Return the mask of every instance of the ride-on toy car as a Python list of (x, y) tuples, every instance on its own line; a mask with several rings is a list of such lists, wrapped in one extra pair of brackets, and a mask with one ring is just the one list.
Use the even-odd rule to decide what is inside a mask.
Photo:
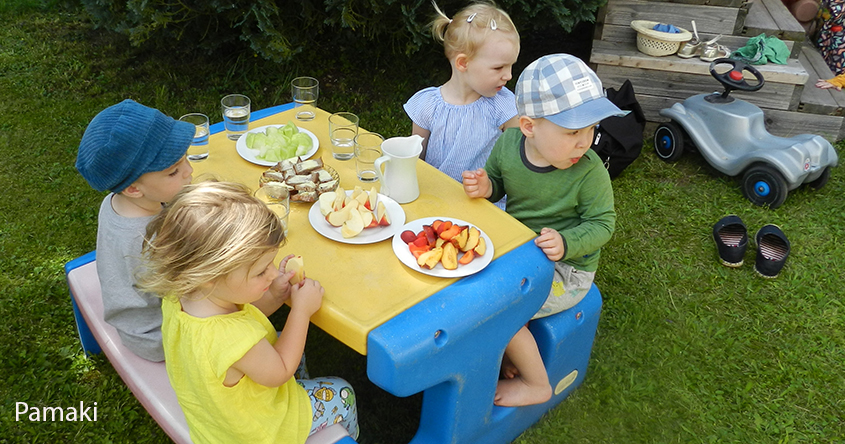
[[(660, 115), (670, 118), (670, 122), (660, 124), (653, 135), (656, 154), (666, 162), (677, 161), (685, 149), (697, 149), (711, 166), (729, 176), (741, 176), (742, 193), (754, 204), (775, 209), (783, 203), (789, 191), (805, 183), (816, 189), (825, 185), (830, 177), (832, 167), (837, 165), (838, 157), (832, 145), (821, 136), (806, 134), (785, 138), (772, 135), (765, 128), (763, 112), (758, 106), (729, 96), (731, 90), (757, 91), (766, 83), (761, 73), (753, 67), (735, 59), (721, 58), (710, 63), (709, 71), (725, 88), (724, 93), (699, 94), (661, 110)], [(744, 78), (744, 71), (751, 73), (757, 80), (757, 84), (749, 84)], [(718, 73), (717, 65), (730, 64), (730, 70)]]

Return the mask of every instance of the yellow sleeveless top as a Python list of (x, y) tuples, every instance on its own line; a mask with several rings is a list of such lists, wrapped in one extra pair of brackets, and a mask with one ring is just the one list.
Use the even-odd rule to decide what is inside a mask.
[(280, 387), (265, 387), (244, 376), (234, 387), (224, 387), (223, 382), (228, 368), (263, 338), (273, 344), (277, 339), (276, 331), (264, 314), (248, 303), (239, 312), (205, 318), (197, 318), (183, 312), (179, 302), (166, 299), (162, 303), (162, 333), (167, 373), (186, 418), (191, 438), (195, 444), (212, 443), (228, 444), (237, 442), (254, 444), (269, 443), (305, 443), (311, 426), (311, 406), (306, 391), (292, 378)]

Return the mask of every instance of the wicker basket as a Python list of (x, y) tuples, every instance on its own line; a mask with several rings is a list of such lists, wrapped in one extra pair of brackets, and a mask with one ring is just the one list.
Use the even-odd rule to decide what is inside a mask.
[(676, 33), (672, 33), (657, 31), (652, 28), (660, 22), (641, 20), (635, 20), (631, 22), (631, 26), (637, 33), (637, 47), (639, 51), (651, 56), (664, 56), (674, 54), (678, 51), (682, 43), (689, 41), (693, 37), (690, 32), (681, 28), (677, 28), (682, 32)]

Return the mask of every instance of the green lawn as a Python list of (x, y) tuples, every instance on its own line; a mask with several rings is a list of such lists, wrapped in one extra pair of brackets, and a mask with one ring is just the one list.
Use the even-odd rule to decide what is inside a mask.
[[(673, 165), (663, 163), (646, 147), (642, 156), (613, 183), (619, 218), (615, 235), (603, 252), (597, 283), (604, 295), (604, 307), (586, 380), (575, 393), (519, 438), (516, 443), (845, 443), (845, 308), (843, 302), (845, 255), (845, 169), (834, 169), (829, 185), (818, 191), (798, 189), (775, 211), (753, 206), (743, 198), (736, 182), (715, 172), (694, 153)], [(167, 442), (167, 437), (140, 406), (104, 358), (84, 359), (76, 334), (62, 264), (95, 248), (97, 210), (103, 195), (89, 188), (74, 167), (76, 148), (88, 121), (101, 109), (129, 97), (174, 116), (197, 110), (218, 117), (219, 97), (236, 91), (252, 97), (255, 109), (289, 102), (289, 79), (310, 74), (322, 80), (320, 106), (330, 111), (355, 110), (364, 126), (388, 136), (409, 134), (410, 125), (400, 106), (415, 90), (445, 81), (448, 67), (436, 46), (412, 58), (377, 51), (363, 43), (346, 47), (329, 57), (325, 46), (287, 66), (271, 65), (247, 54), (227, 56), (131, 49), (122, 39), (96, 29), (84, 18), (39, 7), (41, 2), (0, 2), (0, 179), (0, 371), (3, 375), (0, 442)], [(313, 327), (308, 346), (312, 374), (337, 374), (351, 380), (360, 400), (362, 444), (407, 442), (415, 431), (421, 397), (395, 398), (366, 381), (365, 359)], [(712, 224), (730, 212), (741, 216), (753, 232), (767, 222), (781, 226), (792, 242), (792, 254), (780, 278), (764, 280), (753, 271), (753, 251), (749, 251), (745, 267), (735, 270), (719, 265), (711, 235)], [(97, 422), (35, 423), (14, 420), (16, 401), (39, 406), (71, 406), (81, 402), (98, 404)], [(543, 51), (587, 51), (584, 46), (566, 47), (570, 40), (525, 35), (522, 57), (515, 73)]]

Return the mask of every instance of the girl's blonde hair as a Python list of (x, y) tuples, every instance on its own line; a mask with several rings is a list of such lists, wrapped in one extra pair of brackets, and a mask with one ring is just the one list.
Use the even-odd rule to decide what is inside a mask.
[(513, 39), (515, 44), (519, 47), (519, 35), (514, 24), (508, 14), (492, 3), (484, 2), (474, 2), (460, 11), (451, 19), (443, 13), (433, 0), (432, 1), (438, 16), (430, 24), (433, 37), (444, 44), (445, 54), (449, 60), (461, 53), (466, 54), (468, 58), (472, 59), (486, 38), (493, 33), (502, 33)]
[(179, 298), (193, 293), (202, 285), (226, 276), (243, 265), (251, 265), (268, 252), (278, 248), (284, 240), (284, 227), (278, 217), (260, 200), (252, 196), (249, 189), (240, 184), (221, 182), (202, 182), (184, 187), (148, 225), (142, 253), (145, 257), (146, 269), (139, 274), (137, 286), (142, 290), (164, 297)]

